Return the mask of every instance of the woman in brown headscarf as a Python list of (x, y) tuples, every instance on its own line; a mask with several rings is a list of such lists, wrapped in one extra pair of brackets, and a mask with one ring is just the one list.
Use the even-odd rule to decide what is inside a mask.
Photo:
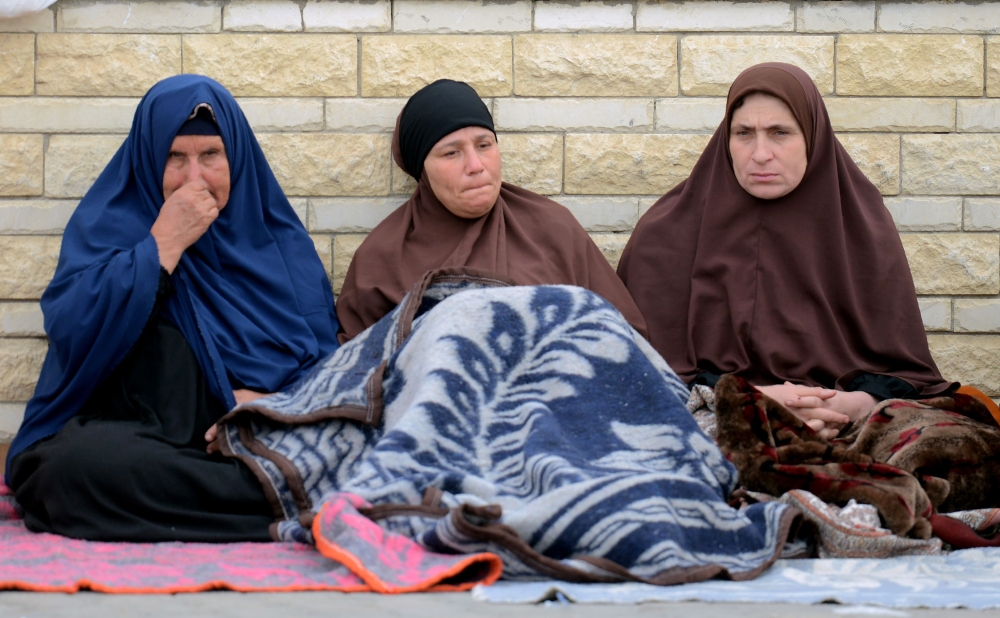
[(610, 301), (639, 332), (645, 335), (645, 324), (637, 307), (595, 244), (567, 209), (549, 199), (501, 181), (501, 161), (491, 115), (475, 91), (465, 83), (439, 79), (413, 95), (400, 114), (393, 138), (393, 155), (400, 167), (419, 181), (411, 198), (377, 225), (354, 254), (337, 305), (342, 342), (353, 338), (391, 311), (428, 270), (452, 267), (470, 267), (494, 272), (520, 285), (569, 284), (589, 289)]
[(618, 272), (648, 322), (651, 343), (686, 382), (713, 386), (720, 374), (737, 374), (786, 406), (826, 436), (834, 435), (837, 427), (866, 413), (879, 399), (933, 396), (956, 387), (942, 378), (930, 354), (910, 271), (899, 237), (878, 189), (865, 177), (835, 137), (821, 95), (805, 71), (789, 64), (767, 63), (748, 68), (734, 82), (728, 95), (725, 118), (687, 179), (661, 198), (640, 220), (622, 256)]

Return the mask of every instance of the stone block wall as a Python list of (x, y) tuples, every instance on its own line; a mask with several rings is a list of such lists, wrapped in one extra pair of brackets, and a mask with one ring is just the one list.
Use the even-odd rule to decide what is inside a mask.
[(747, 65), (770, 60), (793, 62), (811, 74), (824, 95), (835, 128), (846, 149), (884, 194), (910, 261), (932, 350), (944, 373), (1000, 398), (1000, 36), (1000, 4), (948, 2), (704, 1), (350, 0), (62, 0), (42, 13), (0, 22), (0, 443), (16, 430), (46, 350), (39, 299), (56, 266), (62, 229), (77, 203), (126, 136), (138, 99), (155, 81), (182, 72), (204, 73), (219, 80), (237, 96), (278, 178), (312, 236), (338, 290), (351, 257), (366, 232), (406, 199), (414, 184), (392, 162), (389, 145), (392, 126), (407, 96), (436, 78), (468, 80), (491, 106), (500, 134), (505, 179), (550, 196), (571, 209), (614, 265), (638, 217), (661, 195), (686, 176), (722, 117), (725, 95), (732, 79)]

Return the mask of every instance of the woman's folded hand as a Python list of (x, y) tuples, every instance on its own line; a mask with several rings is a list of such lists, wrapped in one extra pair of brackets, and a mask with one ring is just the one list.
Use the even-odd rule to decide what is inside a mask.
[(837, 436), (841, 428), (852, 420), (849, 416), (839, 409), (841, 405), (835, 405), (835, 398), (846, 393), (820, 387), (811, 387), (786, 382), (782, 385), (757, 386), (762, 393), (784, 405), (791, 412), (826, 440)]
[[(233, 393), (237, 406), (268, 396), (268, 393), (261, 393), (247, 389), (236, 389)], [(206, 449), (208, 453), (219, 452), (219, 446), (217, 441), (218, 433), (218, 424), (211, 426), (206, 432), (204, 438), (208, 444)]]

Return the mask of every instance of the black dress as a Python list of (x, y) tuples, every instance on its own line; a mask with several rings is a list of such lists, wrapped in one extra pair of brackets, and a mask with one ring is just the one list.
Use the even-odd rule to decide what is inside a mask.
[(226, 411), (226, 406), (210, 393), (193, 351), (179, 329), (160, 315), (159, 308), (172, 291), (166, 271), (161, 271), (161, 283), (155, 311), (138, 342), (74, 417), (59, 432), (18, 454), (11, 463), (11, 481), (18, 501), (24, 508), (26, 526), (32, 530), (91, 540), (148, 542), (163, 541), (272, 541), (268, 528), (276, 517), (256, 477), (241, 461), (206, 452), (204, 434)]

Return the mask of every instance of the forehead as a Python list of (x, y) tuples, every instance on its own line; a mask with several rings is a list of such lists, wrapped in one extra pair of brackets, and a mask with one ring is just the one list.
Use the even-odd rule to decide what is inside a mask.
[(738, 123), (757, 124), (761, 122), (789, 124), (798, 128), (798, 123), (789, 107), (781, 99), (765, 93), (754, 93), (745, 97), (742, 105), (733, 112), (732, 121), (733, 126)]
[(171, 152), (196, 152), (211, 149), (215, 149), (224, 150), (224, 145), (221, 136), (213, 135), (183, 135), (181, 136), (175, 136), (170, 148)]
[(442, 137), (433, 147), (436, 148), (447, 145), (453, 145), (468, 141), (477, 141), (483, 139), (494, 139), (494, 134), (487, 128), (475, 126), (470, 126), (457, 130)]

